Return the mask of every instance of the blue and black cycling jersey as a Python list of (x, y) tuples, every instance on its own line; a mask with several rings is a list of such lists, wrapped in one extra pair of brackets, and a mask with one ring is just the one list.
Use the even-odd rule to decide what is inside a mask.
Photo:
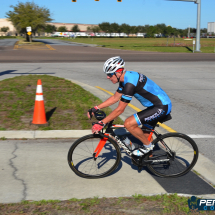
[(144, 75), (133, 71), (126, 71), (125, 75), (124, 76), (124, 82), (120, 82), (118, 87), (117, 92), (122, 93), (121, 101), (128, 103), (131, 101), (133, 96), (138, 100), (139, 100), (142, 105), (146, 107), (157, 106), (157, 107), (161, 106), (168, 105), (168, 110), (166, 114), (170, 114), (172, 106), (171, 101), (167, 94), (154, 82), (148, 78)]

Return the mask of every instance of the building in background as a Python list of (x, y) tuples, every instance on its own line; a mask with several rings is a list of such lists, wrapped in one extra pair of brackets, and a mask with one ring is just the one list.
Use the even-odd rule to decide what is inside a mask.
[(211, 33), (215, 34), (215, 22), (208, 22), (207, 33), (209, 34), (213, 34)]
[[(17, 33), (16, 29), (15, 28), (12, 23), (13, 22), (11, 22), (4, 18), (5, 19), (0, 19), (0, 36), (11, 35), (16, 35)], [(3, 27), (9, 27), (9, 31), (8, 29), (7, 33), (3, 32), (1, 32), (1, 28)]]
[(78, 25), (79, 28), (81, 32), (86, 32), (88, 27), (92, 27), (97, 26), (99, 25), (91, 24), (85, 24), (69, 23), (60, 23), (54, 22), (50, 22), (46, 24), (57, 26), (55, 27), (58, 28), (62, 26), (64, 26), (69, 30), (67, 31), (71, 31), (71, 28), (76, 25)]
[[(69, 23), (60, 23), (54, 22), (50, 22), (46, 24), (55, 25), (57, 29), (58, 28), (61, 26), (65, 26), (68, 30), (69, 31), (71, 31), (71, 28), (76, 25), (78, 25), (79, 28), (81, 32), (86, 32), (88, 27), (92, 27), (97, 26), (99, 25), (91, 24), (85, 24)], [(15, 36), (19, 33), (15, 30), (17, 29), (13, 26), (12, 22), (11, 22), (7, 19), (6, 18), (2, 18), (1, 20), (0, 18), (0, 30), (3, 27), (9, 27), (9, 29), (7, 33), (5, 35), (5, 33), (0, 31), (0, 36), (10, 35), (11, 36)]]

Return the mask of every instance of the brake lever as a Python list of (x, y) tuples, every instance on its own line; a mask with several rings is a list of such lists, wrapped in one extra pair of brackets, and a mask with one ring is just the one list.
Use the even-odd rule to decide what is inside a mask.
[(90, 116), (90, 120), (91, 120), (93, 115), (92, 114), (92, 110), (90, 108), (88, 111)]

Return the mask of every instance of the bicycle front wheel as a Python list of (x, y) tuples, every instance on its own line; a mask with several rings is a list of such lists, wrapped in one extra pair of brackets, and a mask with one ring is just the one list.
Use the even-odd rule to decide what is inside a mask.
[(147, 158), (153, 162), (147, 165), (148, 169), (156, 175), (162, 177), (178, 177), (183, 175), (189, 172), (193, 168), (197, 161), (198, 157), (198, 148), (195, 142), (189, 136), (179, 133), (169, 133), (161, 136), (153, 141), (155, 146), (151, 157)]
[(95, 156), (94, 151), (102, 138), (100, 135), (91, 134), (83, 137), (74, 142), (70, 149), (68, 153), (68, 162), (71, 169), (79, 176), (85, 178), (101, 178), (106, 176), (112, 173), (118, 166), (121, 159), (121, 154), (120, 149), (117, 144), (113, 139), (109, 137), (98, 157), (96, 159)]

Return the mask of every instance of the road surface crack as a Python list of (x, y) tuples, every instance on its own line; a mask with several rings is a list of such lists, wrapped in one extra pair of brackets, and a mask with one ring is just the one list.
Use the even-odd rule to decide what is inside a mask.
[(13, 152), (11, 153), (14, 157), (13, 156), (10, 160), (9, 158), (9, 166), (11, 166), (14, 171), (13, 171), (12, 175), (15, 180), (20, 181), (23, 186), (23, 192), (22, 190), (23, 199), (22, 197), (21, 201), (26, 200), (27, 194), (27, 186), (24, 180), (20, 178), (17, 176), (18, 168), (16, 168), (14, 161), (15, 158), (16, 160), (17, 156), (15, 153), (18, 149), (18, 145), (19, 144), (15, 143), (15, 148)]

